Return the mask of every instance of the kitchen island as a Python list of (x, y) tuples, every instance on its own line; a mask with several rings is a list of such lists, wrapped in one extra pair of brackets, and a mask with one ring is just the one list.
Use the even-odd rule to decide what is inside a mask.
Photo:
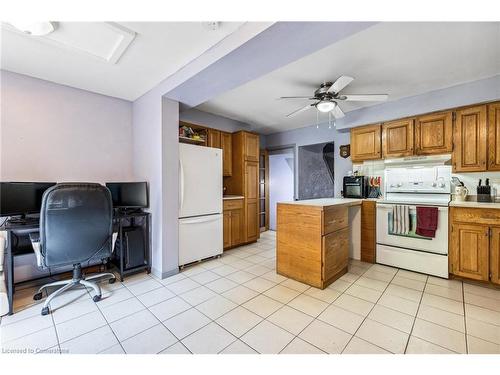
[(359, 259), (360, 235), (360, 220), (362, 199), (327, 198), (277, 203), (277, 273), (312, 286), (323, 289), (347, 272), (349, 256)]

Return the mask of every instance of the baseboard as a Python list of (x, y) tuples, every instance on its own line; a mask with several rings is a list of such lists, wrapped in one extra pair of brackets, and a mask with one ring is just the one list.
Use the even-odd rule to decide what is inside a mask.
[(177, 268), (173, 269), (168, 271), (162, 272), (158, 270), (153, 267), (151, 270), (152, 274), (156, 277), (160, 279), (164, 279), (179, 273), (179, 269)]

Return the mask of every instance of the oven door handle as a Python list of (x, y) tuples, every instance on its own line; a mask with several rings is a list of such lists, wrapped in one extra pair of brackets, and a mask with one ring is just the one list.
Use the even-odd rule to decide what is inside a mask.
[(395, 204), (389, 203), (377, 203), (377, 208), (390, 209), (392, 209), (393, 206), (398, 205), (406, 205), (410, 207), (411, 208), (416, 209), (417, 206), (433, 207), (437, 207), (439, 211), (448, 211), (448, 207), (444, 206), (436, 206), (428, 205), (422, 204), (424, 205), (407, 204), (399, 203)]

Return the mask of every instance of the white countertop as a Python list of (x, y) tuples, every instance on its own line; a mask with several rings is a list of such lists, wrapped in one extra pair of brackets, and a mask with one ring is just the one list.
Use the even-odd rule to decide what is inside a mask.
[(231, 200), (240, 199), (244, 199), (244, 196), (236, 195), (224, 195), (223, 198), (223, 200)]
[(321, 207), (337, 205), (346, 205), (350, 206), (357, 205), (361, 205), (363, 200), (363, 199), (339, 198), (322, 198), (318, 199), (313, 199), (293, 201), (281, 202), (277, 202), (280, 204), (304, 205), (313, 206), (317, 206)]
[(454, 207), (475, 208), (487, 208), (500, 209), (500, 202), (496, 201), (496, 202), (488, 202), (466, 201), (456, 201), (452, 200), (449, 204), (450, 207)]

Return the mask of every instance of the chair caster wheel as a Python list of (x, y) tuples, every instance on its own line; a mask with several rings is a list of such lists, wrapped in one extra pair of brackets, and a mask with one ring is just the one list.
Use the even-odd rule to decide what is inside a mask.
[(109, 279), (108, 283), (110, 284), (114, 284), (116, 280), (116, 278), (112, 278), (110, 279)]
[(40, 293), (36, 293), (33, 297), (33, 300), (37, 301), (42, 299), (42, 292), (38, 292)]
[(101, 296), (100, 295), (97, 295), (93, 296), (93, 301), (96, 302), (97, 302), (101, 300)]
[(41, 315), (44, 316), (49, 314), (50, 312), (49, 307), (44, 307), (46, 308), (42, 308)]

